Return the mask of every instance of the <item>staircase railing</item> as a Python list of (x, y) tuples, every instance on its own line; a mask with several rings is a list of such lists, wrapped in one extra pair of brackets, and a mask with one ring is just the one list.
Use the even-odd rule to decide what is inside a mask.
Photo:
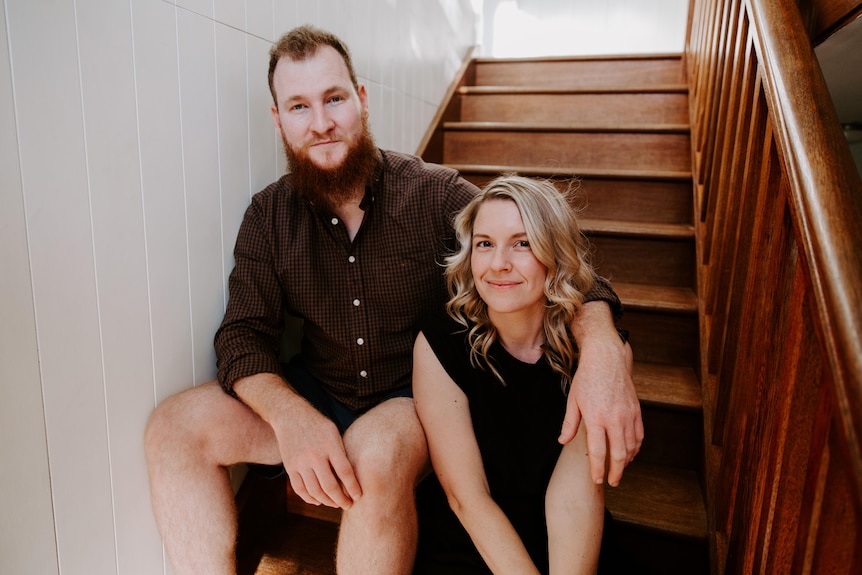
[(787, 0), (692, 0), (687, 50), (695, 179), (701, 318), (701, 361), (707, 449), (705, 462), (714, 573), (862, 573), (862, 227), (862, 186), (796, 4)]

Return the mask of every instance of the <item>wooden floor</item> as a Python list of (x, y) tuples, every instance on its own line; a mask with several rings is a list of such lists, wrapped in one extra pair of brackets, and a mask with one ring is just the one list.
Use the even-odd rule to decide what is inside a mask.
[(319, 519), (289, 514), (264, 536), (240, 558), (239, 575), (335, 575), (334, 555), (335, 545), (338, 528), (337, 524)]

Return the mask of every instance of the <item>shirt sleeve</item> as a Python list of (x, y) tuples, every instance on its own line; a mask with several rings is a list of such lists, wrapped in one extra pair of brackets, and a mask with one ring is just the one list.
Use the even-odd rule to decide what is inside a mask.
[(226, 392), (236, 397), (232, 386), (238, 379), (259, 373), (280, 373), (279, 353), (284, 314), (280, 287), (272, 257), (272, 250), (263, 226), (259, 207), (254, 200), (247, 210), (239, 231), (234, 251), (235, 266), (229, 277), (229, 300), (223, 321), (216, 333), (214, 341), (217, 361), (219, 383)]
[(592, 286), (589, 292), (584, 296), (584, 303), (595, 301), (604, 301), (609, 305), (615, 322), (620, 320), (623, 314), (623, 307), (620, 299), (611, 286), (608, 280), (594, 273)]

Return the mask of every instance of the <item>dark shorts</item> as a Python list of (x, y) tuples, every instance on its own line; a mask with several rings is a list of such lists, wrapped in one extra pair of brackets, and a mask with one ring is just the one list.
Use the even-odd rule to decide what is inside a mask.
[[(282, 373), (293, 389), (307, 400), (320, 412), (335, 423), (342, 435), (366, 410), (354, 410), (330, 396), (321, 382), (308, 372), (300, 356), (296, 356), (288, 363), (282, 363)], [(249, 469), (257, 474), (270, 478), (277, 478), (285, 473), (283, 466), (273, 465), (249, 464)], [(399, 397), (413, 397), (412, 386), (408, 385), (394, 390), (382, 398), (380, 402)]]

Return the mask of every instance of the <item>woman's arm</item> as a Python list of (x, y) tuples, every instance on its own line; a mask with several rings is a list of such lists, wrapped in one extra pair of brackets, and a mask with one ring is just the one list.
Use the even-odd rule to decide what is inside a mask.
[(583, 575), (596, 573), (601, 544), (604, 514), (604, 495), (602, 486), (594, 483), (590, 476), (590, 464), (587, 449), (586, 431), (583, 425), (572, 441), (564, 445), (551, 478), (546, 494), (546, 518), (548, 527), (550, 575)]
[(467, 398), (445, 371), (421, 332), (414, 346), (413, 387), (415, 406), (426, 435), (432, 464), (452, 508), (473, 541), (481, 555), (493, 573), (522, 574), (538, 575), (538, 571), (515, 530), (504, 513), (491, 497), (478, 445), (475, 438)]

